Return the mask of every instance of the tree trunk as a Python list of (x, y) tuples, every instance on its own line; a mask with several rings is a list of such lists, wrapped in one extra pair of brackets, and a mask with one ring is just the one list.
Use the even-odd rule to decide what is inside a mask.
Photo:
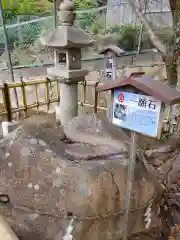
[[(171, 74), (170, 77), (170, 82), (174, 84), (172, 85), (175, 85), (177, 90), (180, 91), (180, 63), (179, 46), (180, 42), (178, 40), (178, 35), (180, 28), (180, 0), (171, 0), (170, 3), (171, 8), (173, 17), (174, 29), (174, 51)], [(180, 117), (179, 119), (180, 113), (180, 104), (176, 105), (176, 112), (178, 120), (177, 125), (177, 130), (176, 130), (174, 135), (172, 138), (175, 143), (176, 141), (179, 146), (180, 142)], [(176, 73), (176, 77), (175, 75)]]
[(180, 29), (180, 0), (176, 0), (176, 3), (174, 16), (175, 28), (176, 40), (175, 55), (176, 59), (177, 75), (177, 90), (180, 90), (180, 53), (179, 55), (180, 51), (180, 39), (178, 35), (179, 35)]

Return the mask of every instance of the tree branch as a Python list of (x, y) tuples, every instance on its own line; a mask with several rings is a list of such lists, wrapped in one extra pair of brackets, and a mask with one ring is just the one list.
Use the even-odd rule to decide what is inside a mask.
[(144, 26), (144, 28), (146, 31), (149, 38), (149, 39), (156, 49), (160, 52), (164, 54), (166, 54), (166, 47), (159, 37), (155, 34), (150, 24), (141, 10), (140, 5), (140, 4), (139, 0), (129, 0), (129, 3), (135, 12), (137, 16), (141, 22)]

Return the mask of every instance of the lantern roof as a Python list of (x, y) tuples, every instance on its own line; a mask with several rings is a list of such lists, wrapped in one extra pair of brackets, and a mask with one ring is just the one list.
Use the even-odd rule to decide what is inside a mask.
[(41, 41), (43, 45), (48, 46), (54, 48), (81, 48), (89, 46), (93, 45), (92, 44), (92, 42), (87, 34), (85, 34), (83, 30), (79, 28), (72, 26), (65, 26), (61, 25), (63, 26), (59, 26), (55, 29), (44, 32), (46, 33), (41, 37)]

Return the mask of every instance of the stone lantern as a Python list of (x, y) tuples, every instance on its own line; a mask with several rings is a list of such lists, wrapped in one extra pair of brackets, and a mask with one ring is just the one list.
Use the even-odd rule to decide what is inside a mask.
[(45, 32), (41, 38), (41, 42), (45, 45), (55, 50), (55, 66), (47, 70), (48, 74), (58, 78), (60, 82), (60, 98), (61, 96), (59, 112), (61, 124), (63, 125), (70, 121), (72, 118), (77, 116), (78, 112), (78, 82), (84, 80), (85, 76), (89, 72), (81, 68), (81, 48), (86, 47), (92, 45), (92, 42), (89, 38), (84, 32), (84, 31), (74, 26), (73, 26), (76, 16), (74, 9), (74, 3), (70, 0), (61, 1), (59, 8), (59, 19), (62, 24), (55, 29), (51, 30)]
[(117, 45), (111, 44), (113, 45), (110, 45), (103, 47), (99, 53), (102, 54), (106, 55), (105, 56), (104, 64), (105, 80), (111, 80), (115, 81), (116, 79), (116, 57), (122, 55), (124, 52), (124, 50), (120, 49)]

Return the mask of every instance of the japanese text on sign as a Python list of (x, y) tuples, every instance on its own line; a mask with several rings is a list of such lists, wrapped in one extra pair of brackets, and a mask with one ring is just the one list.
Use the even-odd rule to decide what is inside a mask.
[(116, 69), (115, 68), (115, 64), (113, 58), (108, 58), (107, 60), (106, 71), (105, 69), (106, 73), (105, 71), (105, 77), (108, 78), (113, 78), (115, 74)]
[(156, 100), (148, 99), (147, 101), (146, 97), (141, 97), (137, 100), (139, 101), (134, 101), (138, 103), (138, 106), (143, 108), (144, 107), (145, 108), (154, 109), (155, 111), (156, 107)]
[(114, 93), (113, 112), (112, 123), (120, 127), (124, 128), (141, 133), (147, 135), (154, 137), (156, 137), (158, 133), (159, 118), (160, 114), (161, 106), (161, 102), (153, 98), (154, 97), (144, 95), (125, 92), (123, 92), (119, 90), (115, 90)]

